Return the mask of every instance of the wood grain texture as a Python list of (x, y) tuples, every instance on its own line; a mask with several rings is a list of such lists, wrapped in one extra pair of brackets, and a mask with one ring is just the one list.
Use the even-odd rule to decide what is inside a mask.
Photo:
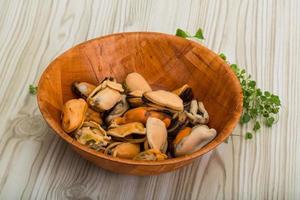
[[(0, 0), (0, 94), (0, 181), (0, 199), (116, 199), (298, 199), (300, 195), (300, 141), (299, 130), (300, 108), (297, 101), (300, 96), (300, 58), (300, 2), (296, 0), (267, 0), (263, 1), (207, 0), (190, 0), (142, 1), (134, 0), (114, 1), (106, 0), (98, 1), (80, 0), (76, 1), (56, 0), (51, 1), (25, 0), (14, 1)], [(259, 86), (279, 94), (283, 104), (278, 124), (271, 129), (265, 128), (250, 141), (238, 136), (231, 137), (228, 144), (223, 144), (216, 150), (207, 154), (191, 165), (178, 171), (159, 176), (143, 177), (126, 176), (111, 173), (98, 168), (82, 159), (59, 138), (55, 136), (46, 125), (37, 109), (36, 98), (28, 94), (28, 85), (37, 81), (45, 67), (60, 53), (73, 46), (88, 39), (115, 32), (132, 31), (157, 31), (173, 34), (178, 26), (193, 33), (199, 26), (204, 29), (206, 38), (204, 44), (217, 52), (225, 52), (229, 60), (236, 62), (247, 69), (257, 81)], [(247, 127), (238, 127), (233, 134), (240, 135), (245, 134)]]

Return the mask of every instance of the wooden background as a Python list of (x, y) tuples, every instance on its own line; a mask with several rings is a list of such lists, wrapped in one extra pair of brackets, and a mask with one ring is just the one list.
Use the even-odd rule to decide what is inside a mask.
[[(300, 199), (300, 140), (299, 131), (300, 107), (298, 101), (300, 94), (300, 0), (204, 0), (166, 0), (93, 0), (0, 0), (0, 139), (0, 199), (156, 199), (295, 199)], [(206, 36), (205, 45), (217, 52), (224, 52), (230, 60), (246, 68), (257, 81), (259, 86), (279, 94), (283, 104), (278, 124), (271, 129), (263, 128), (251, 141), (239, 136), (232, 136), (227, 144), (223, 144), (191, 165), (178, 171), (158, 176), (146, 177), (137, 177), (114, 174), (96, 167), (79, 157), (59, 138), (53, 134), (42, 119), (36, 104), (36, 97), (28, 93), (29, 84), (36, 83), (45, 67), (58, 55), (69, 48), (88, 39), (116, 32), (133, 31), (155, 31), (173, 34), (178, 26), (194, 33), (198, 27), (202, 27)], [(237, 127), (234, 135), (244, 135), (247, 127)]]

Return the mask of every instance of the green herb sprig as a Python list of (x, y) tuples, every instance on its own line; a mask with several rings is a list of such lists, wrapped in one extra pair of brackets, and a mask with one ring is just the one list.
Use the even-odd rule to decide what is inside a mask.
[(38, 87), (32, 84), (30, 84), (29, 87), (29, 93), (33, 95), (35, 95), (37, 92)]
[[(275, 123), (280, 109), (281, 103), (279, 96), (275, 95), (268, 91), (263, 91), (259, 88), (257, 86), (255, 81), (251, 79), (251, 75), (248, 74), (245, 70), (238, 67), (237, 64), (231, 64), (230, 66), (236, 75), (239, 80), (240, 81), (243, 93), (243, 112), (240, 121), (241, 124), (245, 124), (251, 121), (255, 122), (252, 128), (252, 132), (256, 132), (261, 129), (261, 124), (264, 123), (267, 127), (271, 127)], [(251, 134), (253, 133), (249, 132), (246, 135), (247, 140), (252, 138)], [(221, 54), (220, 55), (222, 58)]]
[[(268, 91), (262, 91), (262, 89), (258, 88), (255, 81), (251, 79), (251, 75), (248, 74), (245, 69), (241, 69), (237, 64), (230, 64), (231, 69), (232, 69), (239, 80), (242, 88), (243, 94), (243, 112), (239, 122), (243, 125), (248, 123), (253, 120), (254, 124), (252, 128), (252, 132), (247, 132), (245, 136), (246, 139), (253, 139), (253, 133), (257, 132), (261, 128), (261, 124), (265, 124), (267, 127), (271, 127), (277, 121), (278, 115), (280, 109), (281, 103), (279, 96), (275, 95)], [(177, 36), (185, 38), (191, 37), (195, 37), (197, 33), (193, 36), (190, 36), (190, 34), (180, 29), (177, 29), (176, 34)], [(226, 61), (226, 57), (224, 53), (219, 54), (219, 56)], [(197, 39), (204, 39), (202, 29), (198, 29), (202, 31), (201, 32), (202, 38)]]
[(203, 35), (203, 31), (200, 27), (195, 34), (195, 35), (192, 36), (191, 34), (187, 32), (182, 30), (183, 29), (177, 29), (176, 32), (176, 36), (178, 36), (184, 38), (196, 38), (202, 40), (204, 40), (205, 39)]

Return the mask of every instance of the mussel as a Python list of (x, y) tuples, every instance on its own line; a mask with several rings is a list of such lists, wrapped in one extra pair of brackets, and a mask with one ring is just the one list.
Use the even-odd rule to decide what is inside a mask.
[(133, 158), (133, 160), (139, 160), (150, 161), (163, 160), (167, 159), (167, 155), (163, 153), (156, 149), (150, 149), (146, 150), (140, 153)]
[(190, 154), (200, 149), (211, 141), (216, 137), (216, 130), (208, 127), (209, 126), (203, 125), (198, 125), (192, 128), (190, 127), (187, 127), (181, 130), (177, 135), (174, 141), (173, 140), (174, 150), (174, 154), (176, 157), (185, 155)]
[(175, 138), (178, 132), (189, 124), (189, 120), (186, 113), (184, 112), (176, 112), (172, 117), (171, 123), (168, 129), (168, 136), (173, 139)]
[(72, 85), (72, 91), (81, 99), (73, 99), (66, 102), (63, 107), (61, 116), (63, 130), (75, 138), (80, 144), (85, 145), (97, 151), (107, 155), (124, 159), (128, 159), (148, 161), (156, 161), (190, 154), (202, 148), (216, 137), (216, 130), (204, 125), (209, 123), (209, 116), (202, 102), (194, 99), (194, 95), (191, 87), (186, 84), (170, 92), (165, 90), (157, 90), (153, 91), (151, 87), (141, 74), (134, 72), (128, 74), (123, 83), (118, 83), (114, 77), (107, 77), (97, 86), (87, 82), (74, 82)]
[(171, 120), (171, 116), (163, 112), (157, 111), (158, 110), (150, 107), (139, 107), (137, 108), (131, 109), (126, 112), (123, 116), (124, 117), (118, 117), (116, 118), (111, 121), (111, 125), (112, 127), (133, 122), (139, 122), (144, 124), (145, 125), (146, 125), (147, 119), (150, 117), (158, 118), (164, 122), (166, 127), (169, 127)]
[(105, 130), (101, 128), (101, 126), (94, 122), (84, 122), (81, 128), (76, 131), (75, 133), (75, 137), (76, 137), (78, 142), (84, 145), (87, 145), (94, 149), (98, 151), (103, 150), (105, 150), (105, 148), (109, 143), (111, 139), (111, 137), (107, 136), (106, 132)]
[(121, 99), (122, 98), (121, 93), (124, 92), (122, 85), (114, 81), (107, 79), (94, 89), (87, 99), (88, 104), (94, 109), (99, 112), (101, 112), (109, 110), (117, 104)]
[(100, 113), (97, 112), (90, 108), (88, 108), (85, 114), (85, 121), (92, 121), (98, 123), (100, 125), (104, 124), (103, 123), (103, 121)]
[(75, 94), (82, 98), (86, 99), (90, 94), (96, 87), (96, 86), (90, 83), (84, 82), (79, 82), (77, 81), (72, 84), (72, 89)]
[(194, 97), (194, 95), (192, 89), (188, 84), (185, 84), (179, 88), (176, 89), (172, 91), (173, 93), (177, 95), (183, 100), (184, 108), (187, 109), (189, 107), (190, 103)]
[(151, 149), (156, 149), (164, 153), (166, 152), (168, 143), (167, 142), (167, 130), (164, 123), (159, 119), (151, 117), (149, 117), (146, 124), (147, 137), (147, 141)]
[(143, 94), (143, 92), (152, 91), (152, 90), (150, 86), (144, 78), (143, 76), (138, 73), (134, 72), (129, 74), (128, 74), (125, 80), (125, 83), (127, 88), (130, 92), (137, 91), (141, 91)]
[(140, 153), (140, 146), (141, 145), (132, 143), (124, 142), (126, 143), (120, 142), (115, 142), (108, 146), (105, 152), (107, 154), (109, 154), (115, 157), (123, 158), (128, 159), (132, 159)]
[(131, 107), (136, 107), (143, 106), (144, 102), (142, 96), (143, 98), (143, 95), (144, 91), (139, 90), (135, 90), (137, 91), (134, 91), (127, 93), (127, 100)]
[(142, 135), (146, 135), (146, 130), (143, 124), (138, 122), (131, 122), (133, 123), (129, 123), (112, 128), (107, 131), (107, 134), (112, 136), (117, 137), (123, 138), (129, 135), (134, 134)]
[(65, 103), (62, 109), (62, 115), (61, 113), (62, 123), (62, 127), (65, 132), (70, 133), (74, 131), (79, 128), (82, 124), (85, 118), (85, 114), (88, 107), (88, 106), (85, 100), (83, 99), (71, 99)]
[(169, 110), (170, 112), (174, 112), (183, 111), (184, 109), (183, 102), (181, 98), (177, 95), (171, 92), (170, 92), (163, 90), (156, 90), (158, 91), (154, 91), (146, 92), (144, 93), (143, 97), (147, 105), (150, 106), (154, 107), (158, 109), (165, 110)]
[(118, 102), (112, 109), (108, 114), (106, 118), (106, 120), (105, 118), (107, 124), (110, 124), (112, 120), (123, 115), (129, 108), (129, 106), (126, 100), (126, 95), (122, 95), (121, 101)]
[(207, 124), (209, 121), (209, 117), (208, 113), (205, 108), (202, 102), (197, 102), (197, 100), (193, 99), (190, 104), (190, 108), (189, 112), (185, 112), (187, 113), (187, 116), (192, 124), (196, 125), (197, 124)]

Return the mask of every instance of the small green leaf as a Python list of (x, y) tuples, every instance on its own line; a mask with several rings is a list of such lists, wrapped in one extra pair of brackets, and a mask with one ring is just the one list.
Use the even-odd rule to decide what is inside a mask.
[(246, 139), (252, 139), (253, 137), (252, 133), (248, 132), (247, 132), (245, 136)]
[(257, 120), (254, 125), (253, 130), (254, 132), (258, 131), (261, 127), (259, 122)]
[(256, 89), (256, 93), (259, 97), (260, 95), (261, 97), (262, 93), (260, 89)]
[(241, 117), (240, 121), (243, 125), (244, 124), (250, 121), (250, 119), (251, 119), (249, 114), (246, 113)]
[(274, 114), (277, 114), (279, 112), (279, 108), (275, 108), (270, 111)]
[(33, 85), (34, 84), (30, 84), (29, 86), (29, 90), (30, 94), (35, 95), (37, 92), (38, 87)]
[(238, 68), (236, 64), (231, 64), (230, 67), (235, 71), (239, 70), (238, 69)]
[(250, 109), (250, 114), (253, 119), (257, 114), (257, 109)]
[(178, 36), (184, 38), (190, 37), (190, 34), (189, 33), (184, 31), (181, 29), (177, 29), (176, 32), (176, 36)]
[(265, 90), (264, 94), (267, 98), (268, 97), (271, 95), (270, 92), (266, 91)]
[(282, 105), (281, 104), (279, 97), (275, 95), (272, 95), (271, 98), (271, 102), (278, 106)]
[(225, 54), (222, 53), (218, 55), (222, 58), (222, 59), (226, 61), (226, 57)]
[(270, 117), (268, 118), (267, 118), (265, 122), (266, 124), (266, 126), (270, 127), (274, 124), (275, 118), (274, 117)]
[(252, 88), (254, 88), (256, 86), (256, 82), (252, 80), (252, 81), (249, 82), (249, 86)]
[(195, 38), (202, 39), (202, 40), (205, 39), (203, 35), (203, 30), (200, 28), (199, 28), (194, 36)]
[(269, 113), (266, 111), (263, 112), (263, 117), (268, 118), (269, 117)]
[(261, 100), (264, 101), (268, 100), (267, 99), (266, 96), (261, 96)]

